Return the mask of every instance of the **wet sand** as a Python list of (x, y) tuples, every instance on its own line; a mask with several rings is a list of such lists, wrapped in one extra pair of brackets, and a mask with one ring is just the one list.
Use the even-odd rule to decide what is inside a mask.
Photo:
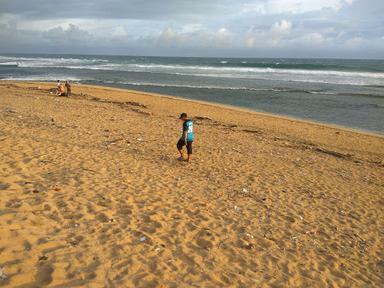
[[(112, 88), (73, 85), (71, 98), (56, 97), (48, 92), (55, 84), (2, 81), (0, 88), (0, 286), (9, 287), (323, 287), (380, 287), (384, 282), (384, 137), (209, 104)], [(175, 145), (181, 133), (181, 123), (176, 118), (180, 112), (186, 112), (194, 118), (196, 138), (192, 163), (179, 162)]]

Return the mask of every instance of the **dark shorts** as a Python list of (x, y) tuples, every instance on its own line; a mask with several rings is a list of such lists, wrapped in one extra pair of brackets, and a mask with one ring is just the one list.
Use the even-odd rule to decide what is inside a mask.
[(185, 143), (185, 141), (181, 139), (180, 139), (177, 144), (178, 151), (179, 150), (180, 150), (186, 145), (188, 153), (188, 154), (192, 154), (192, 145), (193, 141), (187, 141), (187, 143)]

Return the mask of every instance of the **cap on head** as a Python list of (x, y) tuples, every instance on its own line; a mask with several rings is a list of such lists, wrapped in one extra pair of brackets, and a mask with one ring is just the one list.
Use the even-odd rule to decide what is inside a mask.
[(183, 119), (187, 118), (187, 113), (183, 113), (185, 112), (181, 113), (179, 119)]

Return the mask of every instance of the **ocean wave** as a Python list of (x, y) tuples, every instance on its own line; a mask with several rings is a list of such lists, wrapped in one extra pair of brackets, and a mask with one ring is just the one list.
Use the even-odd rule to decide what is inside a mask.
[(306, 75), (315, 75), (336, 76), (357, 77), (355, 76), (364, 77), (384, 79), (384, 73), (376, 72), (353, 72), (330, 70), (321, 70), (311, 71), (300, 69), (277, 69), (268, 67), (266, 68), (255, 68), (233, 67), (220, 67), (210, 66), (188, 65), (181, 65), (151, 64), (109, 64), (104, 66), (100, 66), (99, 68), (105, 67), (105, 68), (109, 67), (110, 68), (114, 67), (117, 68), (139, 68), (153, 70), (159, 69), (170, 70), (177, 70), (182, 69), (186, 71), (198, 71), (227, 72), (231, 72), (235, 75), (239, 73), (240, 74), (260, 73), (273, 74), (283, 74)]
[(156, 87), (165, 88), (176, 88), (197, 89), (218, 90), (241, 91), (273, 92), (276, 93), (300, 93), (317, 95), (332, 96), (352, 96), (365, 97), (384, 98), (384, 96), (364, 93), (350, 93), (340, 92), (325, 90), (313, 90), (299, 89), (283, 87), (264, 88), (246, 87), (223, 86), (207, 85), (201, 85), (179, 84), (164, 83), (146, 82), (115, 81), (108, 80), (106, 81), (97, 81), (97, 83), (110, 85), (109, 84), (117, 85), (138, 86)]
[(217, 63), (196, 65), (192, 64), (176, 64), (144, 63), (150, 58), (140, 59), (141, 63), (137, 63), (137, 59), (130, 59), (124, 63), (118, 63), (116, 59), (85, 58), (59, 57), (28, 57), (0, 56), (0, 62), (16, 63), (21, 68), (43, 68), (47, 67), (52, 68), (83, 69), (113, 71), (138, 72), (204, 77), (247, 79), (297, 82), (320, 83), (330, 84), (368, 86), (384, 86), (384, 72), (352, 71), (329, 70), (330, 67), (337, 68), (337, 65), (310, 64), (296, 63), (265, 62), (249, 63), (246, 60), (236, 64), (229, 63), (225, 60), (221, 60)]
[(18, 65), (18, 67), (25, 68), (33, 68), (54, 67), (58, 67), (58, 68), (76, 64), (77, 65), (84, 65), (85, 68), (88, 65), (95, 65), (108, 62), (108, 60), (101, 59), (95, 58), (90, 59), (80, 58), (55, 57), (24, 57), (4, 56), (0, 56), (0, 62), (2, 63), (6, 62), (10, 62), (14, 63)]
[[(312, 67), (314, 68), (325, 67), (325, 65), (319, 64), (282, 64), (278, 62), (274, 63), (247, 63), (247, 61), (242, 61), (240, 64), (253, 65), (249, 67), (243, 65), (239, 66), (225, 66), (203, 65), (164, 64), (150, 63), (111, 63), (109, 60), (97, 58), (88, 59), (84, 58), (70, 58), (58, 57), (54, 58), (36, 57), (28, 57), (0, 56), (0, 62), (7, 62), (18, 63), (20, 67), (28, 68), (29, 67), (50, 67), (78, 69), (119, 70), (126, 70), (131, 71), (132, 69), (155, 70), (181, 70), (194, 72), (198, 71), (227, 72), (229, 71), (235, 74), (265, 73), (270, 74), (279, 73), (286, 74), (339, 76), (354, 77), (358, 76), (362, 77), (377, 78), (384, 79), (384, 73), (380, 72), (328, 70), (316, 69), (311, 70), (305, 69), (298, 69), (298, 67)], [(220, 64), (226, 64), (229, 62), (223, 59)], [(297, 67), (294, 69), (285, 69), (282, 67)]]
[(56, 81), (60, 79), (64, 81), (68, 80), (78, 82), (83, 81), (87, 81), (84, 79), (80, 79), (82, 78), (75, 77), (72, 75), (39, 75), (37, 76), (13, 76), (2, 78), (1, 79), (1, 80), (10, 81), (40, 81), (44, 82), (49, 81)]
[[(210, 90), (216, 90), (261, 92), (282, 93), (299, 93), (329, 96), (350, 96), (365, 97), (384, 98), (384, 96), (364, 93), (352, 93), (338, 92), (326, 90), (313, 90), (299, 89), (284, 87), (261, 88), (249, 87), (244, 87), (209, 85), (201, 85), (179, 84), (167, 83), (145, 82), (116, 81), (110, 80), (97, 80), (89, 78), (86, 79), (64, 74), (59, 75), (55, 74), (46, 74), (48, 75), (24, 76), (14, 76), (3, 78), (0, 80), (19, 81), (40, 81), (44, 82), (51, 81), (56, 81), (57, 79), (68, 80), (75, 82), (87, 84), (113, 85), (140, 86), (167, 88), (203, 89)], [(383, 106), (376, 104), (378, 108), (383, 108)]]
[(243, 69), (245, 68), (232, 68), (224, 67), (220, 69), (215, 67), (170, 65), (148, 64), (116, 64), (111, 63), (107, 64), (89, 66), (71, 65), (60, 68), (75, 69), (81, 69), (130, 72), (137, 72), (154, 73), (174, 75), (206, 77), (225, 78), (250, 79), (259, 80), (271, 80), (314, 83), (339, 84), (364, 86), (371, 85), (382, 86), (384, 83), (384, 73), (362, 72), (325, 71), (286, 70), (281, 69), (261, 68)]
[(177, 84), (156, 83), (148, 82), (121, 82), (105, 81), (105, 83), (109, 83), (137, 86), (151, 86), (160, 87), (181, 88), (199, 89), (203, 89), (226, 90), (239, 90), (260, 91), (267, 91), (284, 92), (288, 92), (291, 90), (287, 89), (282, 89), (277, 88), (275, 89), (267, 88), (263, 88), (241, 87), (235, 87), (221, 86), (199, 85)]
[(234, 90), (239, 91), (243, 90), (248, 91), (280, 92), (299, 93), (317, 94), (332, 95), (336, 95), (336, 93), (329, 91), (309, 90), (305, 90), (286, 88), (279, 87), (271, 88), (265, 88), (243, 87), (217, 86), (211, 85), (200, 85), (178, 84), (161, 83), (145, 82), (133, 82), (117, 81), (119, 82), (113, 81), (99, 81), (106, 84), (115, 84), (135, 86), (149, 86), (153, 87), (174, 88), (200, 89), (215, 90)]
[(368, 72), (325, 71), (320, 70), (316, 71), (266, 68), (216, 67), (210, 66), (186, 65), (145, 64), (122, 64), (108, 63), (105, 64), (86, 67), (76, 66), (67, 68), (78, 69), (107, 70), (116, 71), (136, 72), (159, 73), (178, 75), (206, 77), (229, 78), (260, 79), (258, 80), (275, 80), (301, 82), (324, 83), (354, 85), (384, 85), (384, 73)]
[(9, 62), (0, 62), (0, 67), (4, 66), (5, 67), (10, 67), (8, 66), (13, 67), (17, 67), (18, 65), (18, 63), (16, 62), (11, 62), (7, 61)]

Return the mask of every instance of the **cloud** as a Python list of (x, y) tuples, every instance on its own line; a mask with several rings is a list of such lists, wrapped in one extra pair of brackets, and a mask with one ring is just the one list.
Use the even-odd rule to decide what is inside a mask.
[[(106, 53), (166, 55), (207, 56), (220, 55), (258, 57), (270, 56), (287, 57), (309, 56), (324, 57), (336, 57), (340, 55), (348, 57), (384, 57), (383, 41), (384, 29), (384, 2), (380, 0), (207, 0), (165, 0), (161, 1), (149, 0), (144, 1), (134, 0), (89, 0), (77, 1), (35, 0), (31, 1), (17, 0), (0, 0), (0, 52), (85, 53)], [(349, 54), (343, 54), (343, 50), (348, 50)]]
[(283, 19), (272, 24), (269, 30), (262, 29), (258, 29), (255, 27), (249, 30), (245, 37), (244, 41), (245, 47), (251, 48), (262, 47), (274, 47), (278, 45), (283, 39), (289, 36), (292, 30), (292, 23), (289, 21)]
[(81, 29), (77, 26), (73, 24), (69, 24), (67, 29), (66, 27), (66, 29), (62, 27), (61, 26), (50, 29), (49, 30), (42, 33), (43, 38), (50, 40), (58, 44), (59, 45), (61, 45), (65, 43), (72, 42), (78, 43), (79, 41), (83, 42), (87, 42), (88, 41), (92, 38), (89, 32), (86, 31)]
[(157, 39), (159, 44), (165, 46), (169, 47), (192, 48), (196, 49), (203, 48), (215, 48), (217, 49), (230, 48), (234, 37), (233, 33), (223, 26), (215, 31), (205, 29), (193, 30), (187, 30), (181, 29), (177, 32), (170, 27), (165, 27)]
[(171, 27), (166, 27), (161, 33), (161, 34), (159, 38), (160, 41), (165, 43), (169, 43), (175, 39), (177, 35), (176, 34)]
[(282, 37), (289, 34), (291, 30), (292, 26), (292, 23), (286, 20), (281, 20), (281, 21), (274, 23), (271, 28), (271, 34), (278, 38)]
[(34, 19), (41, 19), (84, 18), (111, 19), (163, 19), (167, 17), (176, 17), (199, 18), (201, 14), (206, 15), (218, 14), (225, 10), (227, 5), (231, 5), (234, 1), (224, 0), (210, 0), (212, 1), (198, 0), (193, 1), (185, 0), (148, 0), (144, 1), (132, 0), (81, 0), (83, 1), (73, 0), (60, 1), (54, 0), (35, 0), (31, 1), (19, 0), (0, 0), (0, 6), (2, 13), (21, 15), (23, 18)]
[(125, 28), (121, 26), (118, 26), (112, 30), (111, 35), (114, 38), (119, 39), (128, 37), (128, 34)]
[(321, 34), (317, 32), (313, 32), (305, 35), (301, 38), (302, 40), (303, 38), (304, 42), (309, 43), (316, 45), (322, 44), (325, 40), (324, 36)]
[(252, 1), (252, 3), (245, 4), (243, 7), (243, 12), (258, 12), (264, 14), (277, 14), (288, 13), (297, 14), (327, 9), (340, 10), (343, 6), (348, 5), (352, 5), (355, 0), (283, 0), (285, 1), (277, 0), (268, 0), (264, 1)]

